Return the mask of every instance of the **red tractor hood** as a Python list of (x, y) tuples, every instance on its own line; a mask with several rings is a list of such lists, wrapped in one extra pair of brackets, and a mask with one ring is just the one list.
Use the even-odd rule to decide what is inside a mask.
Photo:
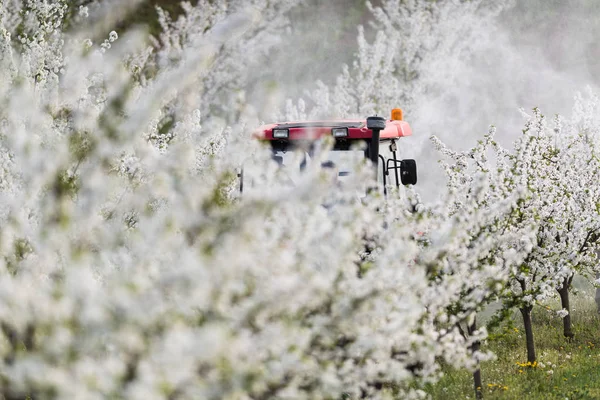
[[(256, 139), (269, 141), (276, 140), (315, 140), (328, 135), (332, 135), (332, 128), (347, 128), (348, 132), (347, 136), (339, 139), (367, 139), (371, 138), (372, 132), (366, 127), (366, 120), (335, 120), (331, 121), (300, 121), (268, 124), (260, 127), (251, 134)], [(397, 139), (398, 138), (412, 135), (412, 131), (409, 124), (402, 120), (387, 120), (385, 129), (381, 130), (380, 135), (381, 140)], [(288, 129), (289, 135), (287, 139), (273, 138), (273, 129)]]

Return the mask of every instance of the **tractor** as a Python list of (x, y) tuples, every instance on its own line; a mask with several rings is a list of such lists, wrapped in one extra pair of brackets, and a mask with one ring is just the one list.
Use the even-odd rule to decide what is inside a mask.
[[(364, 120), (341, 120), (286, 122), (263, 125), (253, 132), (253, 137), (269, 146), (274, 160), (281, 166), (290, 167), (287, 162), (290, 155), (300, 151), (303, 155), (303, 159), (297, 167), (301, 169), (305, 168), (307, 161), (314, 155), (316, 141), (326, 136), (333, 136), (334, 142), (328, 156), (328, 160), (320, 165), (324, 168), (337, 168), (339, 178), (351, 173), (346, 167), (362, 158), (369, 159), (375, 168), (377, 179), (381, 181), (384, 194), (387, 195), (387, 184), (391, 181), (390, 172), (393, 171), (394, 182), (397, 188), (401, 185), (415, 185), (417, 181), (417, 169), (415, 160), (411, 159), (399, 160), (397, 156), (397, 143), (398, 139), (412, 135), (411, 127), (403, 118), (403, 111), (398, 108), (391, 111), (391, 118), (387, 120), (378, 116), (369, 117)], [(243, 168), (240, 173), (240, 193), (244, 190)], [(389, 153), (384, 155), (379, 151), (384, 145), (388, 145)]]

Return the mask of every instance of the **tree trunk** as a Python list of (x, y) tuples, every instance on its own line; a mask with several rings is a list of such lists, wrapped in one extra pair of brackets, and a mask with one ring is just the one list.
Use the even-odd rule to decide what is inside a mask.
[(560, 296), (562, 309), (566, 310), (568, 313), (563, 319), (563, 333), (567, 339), (571, 339), (575, 336), (572, 330), (570, 309), (569, 298), (569, 292), (572, 276), (564, 278), (563, 283), (557, 290)]
[[(479, 400), (483, 398), (482, 385), (481, 370), (479, 367), (473, 374), (473, 378), (475, 393), (475, 398)], [(477, 322), (475, 317), (472, 324), (467, 326), (469, 336), (473, 335), (477, 328)], [(480, 350), (480, 342), (476, 340), (470, 347), (470, 349), (473, 354)]]
[(526, 336), (527, 358), (528, 362), (532, 363), (536, 361), (535, 347), (534, 343), (534, 339), (531, 316), (532, 306), (527, 306), (519, 309), (521, 313), (523, 318), (524, 328)]
[[(600, 315), (600, 287), (599, 287), (596, 289), (595, 300), (597, 307), (597, 311)], [(599, 273), (597, 274), (596, 275), (596, 279), (600, 279), (600, 273)]]

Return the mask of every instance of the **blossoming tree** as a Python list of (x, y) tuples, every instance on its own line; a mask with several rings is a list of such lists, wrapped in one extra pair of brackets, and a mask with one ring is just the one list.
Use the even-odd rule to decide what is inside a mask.
[[(112, 33), (98, 46), (86, 38), (86, 30), (62, 31), (67, 12), (64, 2), (27, 2), (27, 10), (2, 5), (2, 76), (0, 90), (2, 182), (0, 293), (0, 391), (5, 398), (119, 397), (124, 398), (330, 398), (344, 395), (376, 399), (394, 393), (408, 397), (424, 396), (411, 385), (437, 379), (441, 360), (458, 367), (471, 366), (480, 354), (471, 346), (484, 332), (466, 339), (455, 326), (477, 309), (476, 299), (489, 295), (483, 291), (475, 292), (450, 322), (443, 319), (449, 305), (465, 297), (465, 284), (455, 279), (436, 279), (427, 265), (442, 265), (449, 249), (470, 260), (488, 249), (484, 244), (468, 255), (458, 250), (471, 220), (456, 220), (456, 232), (430, 244), (425, 257), (413, 235), (425, 227), (417, 214), (405, 213), (403, 201), (386, 205), (396, 213), (381, 213), (384, 203), (376, 195), (357, 202), (352, 184), (343, 190), (334, 189), (326, 172), (316, 168), (305, 171), (294, 188), (284, 187), (277, 167), (258, 157), (268, 189), (233, 202), (228, 192), (237, 164), (249, 154), (247, 141), (235, 140), (242, 127), (236, 123), (216, 144), (203, 129), (200, 109), (218, 108), (222, 99), (211, 94), (229, 75), (221, 75), (236, 50), (261, 43), (254, 9), (219, 10), (217, 21), (198, 34), (185, 18), (200, 18), (190, 7), (180, 26), (163, 17), (166, 30), (180, 39), (163, 40), (165, 56), (152, 61), (139, 36)], [(390, 243), (367, 266), (359, 260), (365, 234), (385, 226)], [(166, 146), (153, 132), (160, 132), (165, 112), (171, 112)], [(148, 62), (157, 62), (155, 74), (140, 76)], [(277, 3), (256, 2), (279, 16)], [(357, 182), (373, 174), (357, 171)], [(82, 8), (79, 15), (85, 22), (87, 12)], [(174, 51), (167, 43), (179, 43)]]
[[(505, 151), (494, 141), (492, 135), (487, 135), (479, 146), (467, 153), (452, 152), (438, 144), (443, 153), (451, 156), (458, 161), (453, 167), (446, 168), (451, 186), (465, 194), (467, 198), (473, 194), (471, 173), (465, 160), (469, 158), (476, 160), (477, 170), (497, 170), (498, 174), (492, 179), (479, 207), (488, 206), (517, 193), (523, 193), (515, 210), (506, 220), (504, 229), (518, 231), (532, 230), (520, 240), (529, 249), (523, 262), (509, 270), (509, 285), (503, 295), (506, 308), (518, 307), (523, 315), (528, 351), (528, 361), (535, 362), (535, 351), (531, 321), (531, 311), (534, 304), (546, 300), (556, 291), (560, 293), (563, 309), (560, 313), (564, 321), (564, 333), (566, 337), (573, 337), (569, 316), (568, 291), (575, 272), (580, 272), (590, 277), (597, 267), (593, 250), (598, 228), (598, 211), (596, 205), (599, 197), (592, 183), (597, 179), (598, 170), (593, 142), (577, 132), (570, 122), (570, 130), (563, 130), (560, 119), (556, 119), (554, 129), (549, 128), (543, 115), (535, 108), (533, 115), (529, 116), (521, 138), (515, 142), (514, 152)], [(495, 164), (486, 159), (487, 148), (493, 148), (496, 155)]]

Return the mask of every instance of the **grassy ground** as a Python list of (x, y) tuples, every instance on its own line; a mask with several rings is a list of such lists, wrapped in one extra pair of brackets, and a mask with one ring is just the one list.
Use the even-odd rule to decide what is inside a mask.
[[(554, 313), (539, 307), (534, 311), (533, 318), (535, 341), (539, 364), (535, 368), (523, 366), (526, 361), (525, 339), (519, 314), (515, 315), (513, 328), (508, 327), (486, 343), (482, 350), (492, 350), (497, 356), (497, 360), (487, 362), (482, 365), (483, 391), (485, 399), (570, 399), (600, 399), (600, 321), (592, 295), (588, 292), (572, 298), (573, 308), (572, 313), (575, 338), (570, 343), (562, 336), (562, 322)], [(448, 369), (440, 382), (425, 389), (435, 399), (457, 399), (474, 398), (473, 382), (470, 372)]]

